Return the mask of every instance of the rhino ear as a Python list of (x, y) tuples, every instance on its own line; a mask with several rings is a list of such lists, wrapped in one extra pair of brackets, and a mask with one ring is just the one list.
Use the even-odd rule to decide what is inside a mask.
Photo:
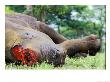
[(96, 40), (98, 38), (96, 37), (91, 37), (91, 40)]

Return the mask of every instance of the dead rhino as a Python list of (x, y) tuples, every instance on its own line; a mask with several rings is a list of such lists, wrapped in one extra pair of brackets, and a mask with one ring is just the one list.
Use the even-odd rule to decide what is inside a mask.
[(58, 44), (63, 42), (64, 41), (68, 39), (66, 38), (57, 32), (52, 28), (46, 24), (42, 22), (38, 21), (37, 20), (37, 19), (31, 16), (26, 15), (24, 14), (18, 13), (14, 13), (12, 14), (6, 14), (5, 17), (9, 19), (11, 20), (9, 21), (13, 21), (25, 26), (28, 27), (30, 26), (31, 28), (37, 30), (46, 34), (52, 39), (54, 43)]
[(65, 54), (63, 48), (55, 44), (49, 36), (39, 31), (34, 30), (30, 28), (25, 27), (22, 25), (16, 23), (7, 19), (6, 18), (5, 25), (5, 30), (6, 28), (5, 35), (5, 53), (6, 51), (5, 58), (6, 62), (13, 62), (20, 61), (23, 63), (21, 64), (31, 65), (45, 61), (50, 64), (53, 64), (55, 66), (60, 66), (64, 64), (66, 55)]

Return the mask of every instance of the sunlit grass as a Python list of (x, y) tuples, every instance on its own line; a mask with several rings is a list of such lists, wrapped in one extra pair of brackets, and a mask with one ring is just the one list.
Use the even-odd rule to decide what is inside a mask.
[(68, 69), (76, 69), (74, 70), (79, 69), (105, 69), (105, 53), (97, 53), (97, 55), (95, 56), (89, 56), (85, 58), (84, 57), (78, 58), (71, 58), (71, 59), (67, 57), (65, 62), (67, 62), (61, 67), (59, 67), (55, 68), (51, 65), (44, 63), (43, 63), (39, 65), (27, 66), (25, 65), (26, 66), (19, 65), (21, 66), (17, 66), (13, 64), (10, 64), (5, 66), (7, 70), (8, 69), (22, 69), (27, 70), (31, 69), (38, 70), (43, 70), (58, 69), (65, 69), (63, 70)]
[(69, 69), (105, 69), (105, 55), (101, 53), (102, 54), (99, 53), (95, 56), (89, 56), (85, 58), (81, 57), (83, 58), (75, 58), (69, 59), (71, 58), (66, 58), (66, 63), (62, 68), (62, 69), (66, 69), (64, 68)]

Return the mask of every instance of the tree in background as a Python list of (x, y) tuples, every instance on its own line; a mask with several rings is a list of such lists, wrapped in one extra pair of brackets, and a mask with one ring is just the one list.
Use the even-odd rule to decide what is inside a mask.
[(26, 9), (23, 13), (28, 15), (33, 16), (33, 6), (31, 5), (26, 5), (26, 7), (25, 5)]
[(91, 34), (95, 34), (99, 36), (101, 40), (102, 40), (102, 39), (105, 34), (105, 6), (103, 5), (95, 5), (91, 6), (85, 5), (69, 5), (71, 6), (65, 5), (32, 5), (34, 6), (30, 5), (10, 5), (6, 6), (7, 9), (7, 7), (14, 11), (16, 12), (23, 13), (33, 16), (37, 18), (37, 20), (44, 22), (48, 24), (53, 24), (57, 26), (58, 32), (69, 38), (80, 38), (87, 35)]
[(7, 5), (6, 8), (8, 7), (9, 9), (14, 11), (17, 12), (21, 13), (25, 11), (26, 9), (25, 5)]

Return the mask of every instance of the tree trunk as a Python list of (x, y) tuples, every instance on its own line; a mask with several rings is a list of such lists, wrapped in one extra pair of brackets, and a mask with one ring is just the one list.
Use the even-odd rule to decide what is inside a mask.
[(60, 33), (60, 26), (58, 26), (58, 33)]
[(33, 9), (32, 5), (26, 5), (26, 11), (23, 12), (28, 15), (33, 16)]
[(41, 6), (40, 10), (41, 10), (39, 14), (40, 17), (39, 18), (40, 21), (45, 22), (45, 18), (46, 12), (45, 13), (46, 9), (45, 11), (45, 6)]
[[(101, 22), (101, 28), (99, 32), (99, 37), (101, 41), (101, 47), (100, 51), (103, 51), (102, 45), (103, 47), (103, 30), (104, 26), (103, 15), (103, 11), (104, 10), (100, 9), (100, 13), (102, 17), (99, 17), (99, 19)], [(104, 16), (104, 18), (105, 18), (105, 17)]]

